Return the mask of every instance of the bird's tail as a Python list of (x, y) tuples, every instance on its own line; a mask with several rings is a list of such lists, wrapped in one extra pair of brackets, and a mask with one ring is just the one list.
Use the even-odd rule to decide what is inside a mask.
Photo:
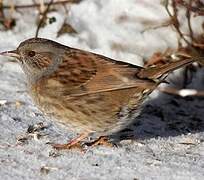
[(163, 65), (159, 67), (149, 67), (145, 69), (141, 69), (141, 71), (139, 71), (137, 75), (138, 77), (144, 79), (142, 78), (154, 79), (152, 80), (157, 79), (164, 75), (169, 73), (175, 70), (185, 66), (191, 64), (195, 62), (201, 62), (203, 65), (204, 57), (193, 57), (195, 58), (183, 59), (185, 60), (180, 60)]

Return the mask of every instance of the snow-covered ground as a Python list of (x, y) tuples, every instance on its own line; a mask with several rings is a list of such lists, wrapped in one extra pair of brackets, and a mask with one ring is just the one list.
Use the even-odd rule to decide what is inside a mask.
[[(204, 100), (200, 97), (192, 97), (184, 98), (162, 94), (155, 92), (150, 100), (132, 126), (122, 133), (132, 135), (130, 139), (124, 137), (119, 146), (111, 148), (103, 147), (97, 147), (90, 149), (84, 154), (77, 151), (54, 151), (48, 142), (64, 143), (75, 135), (63, 126), (44, 117), (36, 108), (27, 94), (25, 77), (17, 63), (11, 61), (4, 57), (0, 57), (0, 176), (2, 180), (11, 179), (78, 179), (82, 180), (107, 179), (193, 179), (200, 180), (204, 178), (204, 122), (203, 118), (204, 108)], [(60, 11), (49, 13), (49, 17), (55, 17), (57, 21), (41, 29), (39, 36), (60, 42), (66, 45), (92, 51), (123, 61), (130, 62), (134, 64), (143, 65), (143, 58), (149, 57), (155, 52), (164, 51), (168, 48), (177, 49), (178, 36), (171, 27), (155, 28), (168, 20), (168, 15), (159, 0), (150, 1), (146, 0), (84, 0), (79, 4), (68, 6), (68, 15), (64, 12), (64, 8), (60, 7)], [(17, 26), (11, 31), (0, 32), (0, 51), (14, 49), (22, 41), (35, 35), (36, 27), (35, 23), (37, 11), (31, 9), (14, 12), (13, 16), (17, 19)], [(40, 132), (42, 136), (38, 139), (31, 137), (23, 142), (18, 142), (19, 136), (25, 136), (28, 126), (42, 122), (48, 127)], [(57, 33), (65, 19), (69, 22), (78, 33), (74, 35), (65, 34), (57, 38)], [(188, 86), (203, 89), (203, 71), (201, 70), (193, 76), (193, 82)], [(198, 18), (193, 18), (192, 25), (196, 33), (202, 33), (201, 23), (204, 19)], [(33, 3), (31, 1), (15, 0), (14, 3), (21, 4)], [(187, 26), (186, 22), (182, 20), (184, 14), (182, 11), (180, 17), (183, 24), (183, 32)], [(178, 74), (176, 79), (183, 79)], [(10, 4), (10, 0), (4, 2)]]

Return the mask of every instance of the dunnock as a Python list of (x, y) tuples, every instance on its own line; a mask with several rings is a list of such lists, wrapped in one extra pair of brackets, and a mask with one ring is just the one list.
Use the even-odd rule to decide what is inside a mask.
[[(45, 114), (50, 115), (55, 119), (81, 134), (79, 137), (64, 145), (55, 145), (55, 147), (62, 148), (71, 148), (86, 137), (93, 132), (99, 133), (101, 135), (108, 135), (121, 129), (131, 122), (128, 113), (134, 109), (139, 110), (142, 103), (147, 95), (153, 91), (157, 87), (159, 83), (158, 79), (165, 74), (183, 66), (202, 59), (202, 58), (189, 59), (177, 61), (160, 67), (144, 68), (130, 64), (113, 60), (104, 56), (81, 50), (68, 47), (47, 39), (37, 38), (33, 38), (22, 42), (16, 50), (1, 53), (1, 55), (16, 57), (28, 79), (29, 91), (35, 103)], [(103, 140), (103, 138), (98, 139)]]

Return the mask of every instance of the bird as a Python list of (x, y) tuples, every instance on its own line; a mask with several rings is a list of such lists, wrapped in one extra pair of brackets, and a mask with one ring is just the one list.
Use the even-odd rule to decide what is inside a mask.
[(53, 147), (60, 149), (70, 149), (77, 146), (92, 133), (98, 134), (98, 138), (93, 144), (105, 144), (107, 136), (121, 130), (132, 122), (128, 116), (132, 110), (140, 111), (143, 103), (148, 95), (157, 88), (162, 81), (160, 81), (164, 75), (168, 74), (174, 70), (194, 62), (203, 58), (192, 58), (180, 60), (156, 67), (143, 68), (143, 67), (112, 59), (98, 54), (66, 46), (52, 40), (41, 38), (31, 38), (24, 41), (14, 50), (2, 52), (0, 55), (12, 57), (16, 58), (27, 78), (28, 91), (37, 107), (46, 115), (70, 128), (73, 131), (80, 135), (65, 144), (53, 144)]

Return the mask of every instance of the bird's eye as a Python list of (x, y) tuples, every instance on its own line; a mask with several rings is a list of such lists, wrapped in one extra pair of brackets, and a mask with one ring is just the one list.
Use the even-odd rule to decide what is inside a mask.
[(35, 56), (35, 51), (29, 51), (28, 54), (29, 57), (31, 57)]

